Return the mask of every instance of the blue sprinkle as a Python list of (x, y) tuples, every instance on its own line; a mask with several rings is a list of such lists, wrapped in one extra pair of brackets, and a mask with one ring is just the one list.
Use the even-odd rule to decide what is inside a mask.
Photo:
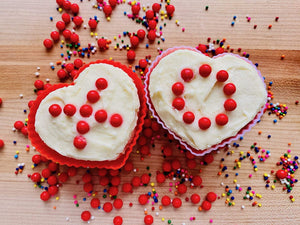
[(236, 20), (237, 17), (235, 16), (233, 16), (233, 20)]
[(53, 17), (50, 17), (50, 21), (53, 21)]
[(240, 140), (243, 140), (243, 137), (241, 135)]
[(149, 44), (146, 44), (146, 48), (150, 47), (149, 46)]
[(231, 23), (231, 26), (234, 26), (235, 22), (233, 20)]
[(18, 154), (17, 154), (13, 157), (16, 159), (18, 159)]
[(83, 201), (86, 201), (86, 198), (83, 198)]
[(277, 120), (275, 119), (274, 118), (273, 123), (277, 123)]

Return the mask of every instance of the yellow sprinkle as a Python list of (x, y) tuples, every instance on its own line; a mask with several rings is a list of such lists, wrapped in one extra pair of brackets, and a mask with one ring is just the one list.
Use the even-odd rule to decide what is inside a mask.
[(93, 31), (92, 33), (91, 31), (90, 36), (92, 36), (93, 38), (94, 34)]
[(110, 57), (109, 60), (112, 60), (114, 58)]
[(168, 14), (163, 15), (165, 16), (165, 18), (169, 17), (166, 15)]
[(41, 178), (41, 182), (44, 182), (46, 180), (43, 178)]
[(94, 33), (95, 36), (99, 35), (97, 34), (99, 33)]
[(127, 47), (126, 46), (126, 50), (129, 50), (131, 48)]
[(109, 21), (112, 19), (109, 17), (106, 18), (108, 22)]
[(286, 156), (289, 158), (292, 156), (289, 154)]
[(146, 11), (146, 8), (144, 7), (141, 9), (144, 11)]
[(166, 14), (165, 13), (164, 10), (161, 10), (160, 13), (162, 15)]
[(164, 221), (165, 221), (165, 218), (163, 216), (161, 220)]
[(290, 200), (293, 202), (296, 200), (293, 198)]
[(31, 168), (34, 169), (36, 167), (33, 165), (31, 165)]
[(61, 13), (62, 12), (62, 8), (60, 8), (57, 10)]
[(249, 194), (252, 198), (253, 194), (253, 193), (249, 193)]
[(91, 195), (94, 197), (97, 195), (94, 193)]
[(161, 20), (164, 20), (164, 18), (165, 17), (161, 16)]
[(235, 183), (237, 183), (237, 180), (235, 179), (232, 181)]
[(272, 185), (271, 188), (274, 189), (275, 189), (275, 185)]
[(28, 118), (27, 119), (26, 117), (25, 122), (28, 122)]
[(34, 188), (37, 188), (37, 184), (34, 184)]
[(59, 197), (56, 197), (56, 200), (59, 200)]
[(225, 200), (229, 202), (231, 200), (228, 198)]
[(178, 20), (175, 20), (176, 25), (178, 22)]
[(170, 3), (170, 0), (167, 0), (167, 3)]
[(61, 43), (64, 44), (64, 40), (62, 40)]
[(161, 204), (159, 207), (159, 210), (162, 210), (163, 206)]
[(234, 151), (232, 149), (231, 154), (234, 154)]
[(226, 194), (224, 193), (222, 193), (222, 197), (225, 197)]
[(236, 205), (235, 204), (235, 202), (232, 202), (232, 206)]
[(112, 38), (115, 40), (118, 38), (115, 36)]
[(19, 154), (19, 151), (16, 151), (16, 154)]
[(263, 205), (260, 203), (259, 202), (258, 207), (261, 207)]
[(243, 155), (245, 153), (242, 151), (240, 151), (240, 155)]

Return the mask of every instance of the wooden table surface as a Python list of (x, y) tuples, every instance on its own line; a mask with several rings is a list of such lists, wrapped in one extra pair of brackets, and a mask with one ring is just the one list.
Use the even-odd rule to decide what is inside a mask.
[[(23, 112), (28, 109), (27, 103), (36, 97), (33, 84), (37, 78), (45, 81), (49, 78), (51, 83), (59, 82), (56, 76), (57, 66), (53, 72), (48, 64), (62, 59), (60, 53), (66, 54), (67, 49), (65, 45), (62, 49), (57, 42), (52, 50), (46, 51), (41, 42), (55, 29), (55, 24), (61, 17), (54, 0), (38, 1), (2, 0), (0, 4), (0, 93), (3, 103), (0, 109), (0, 139), (4, 139), (5, 145), (0, 151), (0, 224), (85, 224), (79, 219), (82, 211), (89, 210), (94, 217), (91, 224), (113, 224), (113, 218), (118, 215), (122, 216), (125, 224), (143, 224), (144, 212), (145, 208), (154, 218), (154, 224), (168, 224), (168, 219), (173, 224), (255, 224), (300, 224), (300, 184), (296, 183), (291, 193), (281, 190), (285, 186), (279, 182), (273, 183), (275, 177), (271, 170), (276, 171), (282, 167), (276, 165), (282, 155), (290, 148), (292, 158), (300, 153), (300, 105), (296, 105), (295, 101), (300, 100), (300, 46), (299, 42), (300, 32), (300, 1), (251, 0), (253, 1), (239, 0), (222, 1), (210, 0), (170, 1), (175, 7), (174, 17), (170, 20), (159, 21), (159, 25), (167, 24), (162, 30), (165, 42), (151, 44), (146, 48), (147, 40), (144, 40), (136, 50), (137, 57), (132, 66), (136, 65), (139, 59), (151, 54), (153, 60), (158, 54), (157, 48), (166, 49), (170, 47), (183, 45), (196, 47), (199, 43), (207, 44), (208, 36), (213, 40), (226, 38), (225, 46), (230, 45), (236, 54), (238, 48), (250, 55), (250, 60), (259, 64), (259, 69), (268, 82), (273, 81), (272, 91), (275, 97), (272, 102), (285, 104), (289, 107), (287, 116), (275, 123), (276, 115), (265, 114), (260, 123), (244, 136), (244, 140), (236, 142), (241, 146), (228, 149), (229, 155), (223, 149), (214, 155), (215, 161), (207, 166), (198, 164), (190, 173), (194, 175), (199, 174), (203, 180), (203, 188), (188, 188), (187, 193), (180, 196), (184, 205), (177, 210), (170, 206), (159, 209), (160, 197), (166, 194), (174, 198), (175, 187), (169, 192), (169, 180), (158, 186), (154, 176), (157, 170), (161, 171), (163, 159), (160, 149), (161, 145), (167, 143), (166, 139), (156, 141), (155, 148), (151, 149), (151, 156), (146, 156), (143, 162), (139, 154), (133, 151), (130, 158), (139, 172), (127, 174), (121, 173), (121, 183), (129, 182), (134, 175), (139, 176), (144, 173), (152, 173), (151, 182), (155, 182), (153, 186), (135, 188), (132, 194), (123, 194), (119, 186), (119, 196), (124, 202), (123, 208), (107, 214), (101, 209), (92, 209), (89, 204), (91, 198), (83, 191), (81, 177), (85, 170), (79, 168), (77, 176), (69, 179), (60, 189), (58, 195), (45, 202), (40, 200), (41, 188), (35, 188), (33, 182), (26, 176), (34, 172), (41, 172), (45, 165), (40, 165), (32, 169), (31, 157), (37, 153), (30, 147), (30, 151), (26, 151), (26, 145), (30, 145), (30, 141), (20, 133), (12, 130), (14, 122), (18, 120), (25, 121), (27, 114)], [(99, 37), (106, 37), (112, 40), (109, 50), (102, 52), (98, 51), (89, 58), (83, 58), (84, 62), (89, 62), (97, 59), (112, 58), (128, 65), (125, 50), (114, 50), (114, 45), (122, 39), (114, 41), (113, 36), (123, 35), (123, 31), (135, 32), (143, 26), (125, 17), (123, 11), (130, 12), (130, 6), (126, 4), (118, 5), (113, 12), (109, 23), (102, 12), (92, 7), (95, 1), (76, 1), (80, 7), (80, 14), (86, 25), (89, 18), (96, 15), (100, 21), (97, 30)], [(184, 199), (197, 192), (203, 200), (209, 191), (214, 191), (221, 198), (212, 204), (212, 209), (206, 212), (198, 211), (199, 204), (195, 205)], [(143, 193), (151, 192), (154, 187), (159, 196), (159, 203), (154, 204), (155, 210), (151, 210), (151, 203), (144, 206), (138, 205), (138, 196)], [(234, 170), (235, 160), (239, 158), (241, 152), (250, 151), (257, 163), (258, 169), (256, 173), (249, 159), (242, 160), (240, 169)], [(264, 162), (259, 162), (258, 155), (249, 147), (254, 143), (271, 152), (270, 157)], [(95, 37), (91, 37), (89, 29), (77, 29), (83, 47), (96, 42)], [(102, 198), (104, 188), (98, 185), (97, 170), (91, 170), (95, 187), (102, 204), (111, 200)], [(222, 197), (227, 184), (231, 190), (235, 205), (231, 206), (225, 203), (227, 197)], [(256, 193), (261, 194), (262, 198), (254, 197), (253, 201), (243, 199), (248, 186)], [(275, 189), (265, 188), (264, 173), (270, 174), (270, 185), (275, 185)], [(186, 168), (185, 157), (174, 148), (174, 155), (182, 162), (182, 167)], [(228, 170), (218, 176), (222, 157)], [(23, 172), (16, 175), (15, 170), (19, 163), (26, 163)], [(143, 6), (151, 6), (154, 1), (140, 1)], [(74, 195), (77, 195), (79, 207), (74, 204)], [(122, 37), (125, 45), (129, 43), (128, 37)], [(40, 67), (40, 77), (36, 78), (37, 67)], [(242, 191), (235, 190), (236, 183), (240, 185)], [(295, 178), (299, 180), (300, 174), (296, 170)], [(295, 198), (294, 203), (290, 199), (290, 194)], [(61, 166), (60, 170), (65, 171), (67, 167)], [(237, 17), (232, 27), (233, 16)], [(18, 159), (13, 158), (18, 150)], [(246, 16), (251, 17), (251, 22), (247, 21)], [(190, 221), (190, 217), (195, 217), (195, 221)], [(257, 200), (257, 206), (251, 206)], [(196, 162), (202, 161), (200, 156)], [(275, 17), (280, 17), (276, 23)], [(76, 58), (72, 56), (71, 63)], [(129, 207), (130, 201), (134, 206)], [(285, 54), (284, 60), (280, 59)]]

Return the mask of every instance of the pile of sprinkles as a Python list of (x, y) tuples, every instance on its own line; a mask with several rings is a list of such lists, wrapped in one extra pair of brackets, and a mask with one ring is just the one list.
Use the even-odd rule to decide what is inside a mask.
[[(156, 143), (164, 140), (165, 145), (160, 146), (162, 159), (161, 170), (153, 171), (151, 167), (137, 168), (134, 161), (128, 160), (120, 170), (92, 169), (77, 169), (73, 167), (61, 166), (36, 153), (34, 148), (29, 145), (25, 145), (25, 152), (29, 154), (33, 151), (31, 171), (27, 176), (34, 183), (34, 187), (41, 190), (40, 197), (41, 201), (59, 200), (58, 192), (63, 186), (73, 182), (83, 187), (84, 197), (81, 199), (82, 193), (73, 195), (73, 203), (76, 208), (84, 206), (80, 215), (82, 220), (88, 222), (96, 220), (94, 208), (102, 213), (118, 212), (123, 208), (129, 209), (135, 205), (140, 205), (144, 214), (144, 224), (150, 225), (159, 220), (168, 224), (172, 224), (172, 214), (168, 218), (160, 217), (160, 212), (173, 208), (178, 210), (188, 204), (194, 206), (197, 211), (186, 217), (187, 222), (197, 221), (198, 214), (213, 209), (214, 202), (221, 199), (225, 201), (226, 206), (235, 206), (236, 195), (245, 201), (244, 205), (240, 205), (241, 209), (245, 209), (247, 199), (251, 207), (262, 207), (261, 199), (262, 195), (256, 192), (251, 186), (243, 187), (238, 183), (239, 173), (242, 163), (250, 163), (254, 170), (247, 175), (250, 180), (252, 173), (257, 173), (259, 163), (264, 163), (271, 155), (271, 151), (261, 147), (255, 142), (248, 149), (240, 147), (243, 137), (215, 153), (225, 152), (226, 157), (221, 159), (217, 174), (224, 189), (223, 193), (216, 193), (212, 190), (199, 196), (206, 184), (202, 182), (202, 169), (214, 162), (214, 153), (201, 157), (194, 156), (162, 129), (158, 123), (149, 115), (146, 120), (134, 154), (139, 155), (141, 161), (151, 157), (151, 152), (155, 150)], [(159, 45), (167, 40), (163, 34), (163, 29), (175, 14), (175, 7), (168, 1), (144, 6), (138, 1), (128, 1), (129, 10), (124, 12), (124, 17), (142, 26), (136, 32), (123, 31), (110, 39), (98, 36), (97, 28), (102, 22), (97, 16), (93, 16), (87, 20), (79, 16), (80, 8), (78, 4), (65, 0), (56, 0), (58, 5), (57, 10), (61, 15), (62, 20), (55, 23), (57, 30), (50, 33), (50, 38), (43, 40), (43, 44), (48, 50), (57, 46), (68, 49), (59, 55), (59, 61), (49, 63), (50, 67), (55, 73), (60, 82), (64, 82), (77, 76), (79, 70), (84, 64), (84, 59), (92, 57), (99, 52), (107, 51), (112, 44), (114, 49), (126, 52), (126, 57), (133, 71), (139, 74), (142, 80), (150, 65), (152, 56), (147, 54), (143, 59), (136, 60), (137, 47), (146, 39), (145, 49), (150, 48), (155, 42)], [(276, 164), (279, 168), (276, 172), (272, 169), (270, 173), (263, 173), (263, 180), (266, 188), (275, 189), (275, 184), (279, 183), (284, 191), (290, 194), (294, 186), (299, 181), (294, 177), (300, 163), (298, 156), (291, 157), (289, 149)], [(229, 45), (225, 46), (226, 38), (213, 40), (208, 36), (206, 44), (200, 43), (196, 48), (208, 56), (212, 56), (228, 52), (235, 52), (249, 59), (250, 54), (240, 48), (235, 50)], [(284, 104), (270, 102), (275, 98), (271, 90), (272, 82), (269, 81), (267, 110), (269, 115), (275, 115), (280, 120), (287, 115), (288, 107)], [(111, 20), (115, 8), (127, 2), (121, 0), (97, 1), (92, 7), (103, 12), (107, 21)], [(34, 83), (34, 90), (37, 94), (51, 86), (49, 78), (45, 82), (38, 79), (40, 74), (40, 66), (34, 74), (37, 79)], [(84, 46), (80, 41), (80, 37), (76, 32), (82, 25), (85, 30), (89, 27), (90, 35), (97, 43), (89, 43)], [(27, 136), (27, 118), (25, 121), (17, 120), (13, 125), (13, 131)], [(142, 193), (136, 198), (130, 198), (129, 204), (119, 197), (120, 192), (130, 194), (137, 192)], [(14, 174), (22, 174), (26, 168), (24, 163), (17, 163)], [(111, 219), (114, 225), (123, 225), (123, 218), (118, 215)], [(234, 155), (234, 168), (229, 168), (226, 164), (226, 160)], [(15, 151), (14, 160), (19, 160), (20, 151)], [(0, 149), (4, 148), (4, 141), (0, 138)], [(233, 16), (232, 27), (237, 21), (237, 17)], [(126, 181), (122, 179), (125, 175), (132, 178)], [(161, 53), (164, 49), (158, 47), (157, 54)], [(252, 17), (246, 16), (246, 20), (250, 23)], [(289, 195), (291, 202), (295, 201), (294, 196)], [(234, 173), (233, 182), (228, 181)], [(266, 28), (271, 29), (273, 24), (269, 24)], [(274, 22), (278, 22), (280, 17), (276, 17)], [(176, 20), (176, 25), (180, 27), (180, 22)], [(208, 223), (213, 223), (213, 219), (209, 219)], [(0, 97), (0, 108), (3, 101)], [(277, 119), (273, 119), (273, 123), (277, 123)], [(29, 101), (28, 108), (33, 104)], [(206, 12), (210, 6), (205, 6)], [(167, 192), (162, 186), (167, 186)], [(66, 216), (66, 222), (71, 219)], [(182, 26), (181, 31), (186, 31)], [(294, 101), (297, 106), (299, 101)], [(267, 135), (268, 140), (272, 135)], [(13, 141), (16, 146), (18, 141)], [(49, 20), (53, 22), (53, 16)], [(28, 110), (24, 109), (25, 115)], [(87, 208), (87, 203), (91, 209)], [(256, 29), (257, 25), (252, 26)]]

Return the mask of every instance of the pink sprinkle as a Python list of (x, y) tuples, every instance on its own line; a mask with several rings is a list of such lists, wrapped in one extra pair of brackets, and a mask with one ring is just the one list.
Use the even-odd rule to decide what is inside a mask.
[(170, 181), (169, 186), (172, 187), (173, 185), (172, 181), (171, 183)]
[(209, 223), (213, 223), (213, 220), (211, 219), (210, 218)]
[(74, 204), (78, 204), (78, 201), (76, 200), (75, 199)]
[(73, 198), (76, 199), (77, 197), (77, 195), (74, 195)]
[(185, 28), (182, 28), (182, 32), (186, 31), (185, 30)]
[(172, 192), (172, 188), (169, 188), (169, 192)]
[(249, 178), (253, 177), (252, 176), (252, 174), (249, 174)]
[(286, 151), (289, 153), (292, 151), (289, 149)]

